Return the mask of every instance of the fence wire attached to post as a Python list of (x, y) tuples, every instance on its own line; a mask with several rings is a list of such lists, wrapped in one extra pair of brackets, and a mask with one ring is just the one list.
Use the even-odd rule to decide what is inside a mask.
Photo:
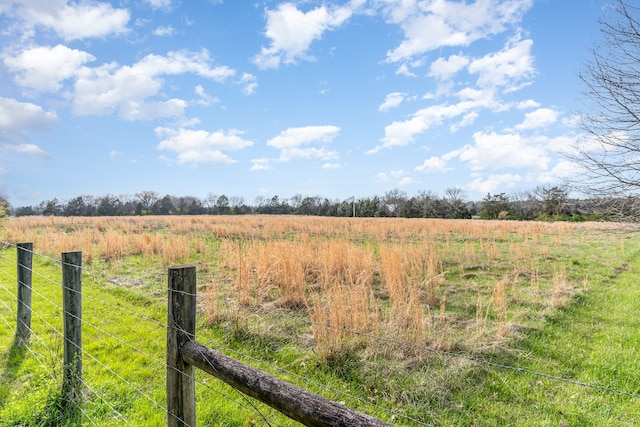
[(32, 305), (32, 265), (33, 243), (19, 243), (16, 245), (17, 251), (17, 318), (16, 341), (19, 346), (25, 347), (29, 342), (31, 331)]
[(64, 366), (62, 391), (64, 399), (68, 406), (66, 409), (71, 413), (77, 413), (80, 407), (82, 380), (82, 266), (82, 251), (62, 253), (62, 278), (64, 341)]
[(196, 266), (177, 266), (169, 268), (168, 275), (168, 311), (167, 334), (167, 376), (166, 381), (167, 413), (167, 426), (172, 427), (195, 427), (195, 384), (192, 365), (184, 361), (181, 355), (181, 349), (186, 343), (195, 338), (196, 298)]

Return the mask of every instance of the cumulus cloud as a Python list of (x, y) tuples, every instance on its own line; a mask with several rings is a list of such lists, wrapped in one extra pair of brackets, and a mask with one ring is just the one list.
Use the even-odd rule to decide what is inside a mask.
[(558, 118), (559, 114), (556, 110), (549, 108), (540, 108), (536, 110), (525, 114), (524, 121), (515, 127), (515, 129), (520, 130), (528, 130), (535, 129), (547, 126), (552, 124), (556, 122)]
[(527, 82), (535, 73), (535, 69), (531, 52), (533, 41), (529, 39), (523, 40), (519, 40), (517, 37), (513, 39), (500, 51), (491, 53), (480, 58), (472, 60), (468, 67), (469, 73), (478, 75), (477, 84), (480, 87), (506, 87), (505, 90), (509, 91), (513, 91), (517, 89)]
[(381, 172), (376, 175), (376, 177), (379, 181), (393, 183), (393, 185), (399, 187), (408, 185), (414, 182), (411, 177), (407, 176), (407, 172), (401, 169), (395, 171), (385, 172)]
[(208, 163), (229, 164), (237, 162), (224, 152), (241, 150), (254, 144), (252, 141), (242, 138), (243, 132), (233, 129), (225, 131), (219, 130), (214, 132), (210, 132), (203, 130), (193, 130), (181, 128), (177, 129), (162, 127), (157, 127), (154, 132), (162, 140), (158, 145), (158, 149), (172, 151), (177, 153), (177, 159), (179, 163)]
[[(470, 75), (477, 75), (476, 87), (467, 86), (452, 94), (460, 100), (456, 103), (431, 105), (417, 111), (407, 120), (397, 120), (386, 126), (382, 143), (367, 152), (369, 154), (375, 153), (385, 148), (404, 146), (412, 142), (416, 136), (425, 132), (431, 128), (450, 122), (449, 127), (450, 132), (454, 132), (473, 123), (478, 118), (480, 110), (486, 109), (495, 110), (513, 108), (500, 102), (500, 93), (513, 91), (529, 83), (535, 72), (531, 55), (531, 40), (521, 40), (516, 37), (509, 40), (502, 50), (477, 58), (469, 59), (460, 55), (455, 55), (445, 59), (436, 60), (432, 65), (429, 75), (441, 81), (448, 78), (465, 67)], [(550, 111), (543, 111), (532, 115), (527, 125), (533, 125), (535, 119), (540, 125), (543, 119), (551, 120)]]
[(307, 53), (313, 41), (320, 39), (325, 31), (332, 30), (340, 26), (352, 16), (352, 10), (347, 7), (341, 7), (329, 8), (323, 5), (306, 12), (301, 11), (292, 3), (287, 2), (279, 5), (277, 9), (265, 11), (267, 21), (265, 35), (271, 42), (269, 47), (262, 47), (260, 52), (253, 57), (253, 61), (260, 69), (277, 68), (282, 61), (286, 64), (295, 63), (297, 59), (312, 60), (312, 56)]
[(145, 0), (145, 2), (149, 4), (152, 8), (157, 9), (163, 9), (167, 10), (171, 8), (172, 4), (172, 0)]
[(415, 170), (417, 171), (434, 173), (441, 172), (445, 172), (453, 169), (447, 166), (447, 157), (442, 157), (432, 156), (424, 161), (422, 165), (416, 167)]
[(450, 78), (457, 73), (462, 70), (468, 65), (470, 61), (468, 57), (461, 55), (452, 55), (448, 58), (439, 58), (431, 64), (428, 76), (438, 78), (436, 79), (445, 80)]
[(404, 100), (407, 94), (399, 92), (394, 92), (386, 95), (385, 101), (379, 106), (378, 110), (383, 112), (398, 107)]
[(34, 144), (28, 143), (28, 133), (35, 130), (40, 131), (49, 131), (57, 122), (57, 117), (55, 113), (44, 111), (40, 106), (30, 103), (20, 102), (14, 99), (0, 97), (0, 147), (2, 150), (37, 156), (35, 157), (49, 158), (48, 154), (38, 146)]
[(130, 19), (130, 13), (127, 9), (115, 8), (107, 2), (71, 2), (67, 0), (34, 1), (28, 0), (7, 0), (8, 6), (4, 12), (12, 14), (16, 18), (22, 21), (21, 30), (27, 33), (31, 32), (36, 28), (43, 28), (54, 31), (57, 35), (67, 41), (95, 37), (104, 37), (120, 34), (127, 31), (127, 25)]
[(366, 152), (372, 154), (377, 152), (384, 148), (404, 146), (413, 141), (415, 135), (424, 132), (433, 126), (441, 124), (445, 119), (449, 119), (469, 112), (469, 110), (476, 107), (477, 103), (469, 101), (463, 101), (459, 103), (451, 105), (435, 105), (416, 111), (410, 119), (403, 121), (395, 121), (385, 127), (385, 135), (381, 142), (383, 143)]
[(511, 174), (508, 173), (504, 174), (491, 174), (488, 178), (477, 177), (468, 184), (467, 188), (472, 191), (476, 191), (483, 194), (490, 193), (494, 193), (497, 189), (512, 188), (518, 183), (522, 181), (522, 177), (517, 174)]
[(0, 149), (1, 148), (6, 151), (10, 151), (18, 153), (30, 155), (35, 157), (39, 157), (49, 159), (50, 155), (45, 151), (38, 146), (34, 144), (8, 144), (6, 145), (0, 145)]
[[(279, 149), (280, 153), (279, 161), (285, 162), (297, 158), (319, 158), (327, 160), (332, 159), (336, 159), (338, 156), (336, 152), (327, 149), (324, 145), (331, 142), (340, 132), (340, 128), (336, 126), (324, 125), (326, 126), (310, 126), (293, 128), (289, 128), (267, 142), (267, 145)], [(313, 146), (309, 146), (313, 144), (321, 144), (321, 147)]]
[(212, 66), (208, 51), (195, 52), (178, 51), (170, 52), (164, 56), (150, 54), (131, 66), (122, 66), (112, 63), (93, 68), (83, 67), (78, 71), (75, 86), (74, 113), (78, 115), (107, 115), (117, 111), (123, 118), (131, 120), (181, 116), (187, 103), (179, 99), (158, 100), (150, 101), (148, 99), (158, 95), (163, 85), (162, 76), (191, 73), (220, 82), (234, 75), (235, 71), (225, 66)]
[(243, 91), (246, 95), (250, 95), (254, 93), (258, 86), (257, 79), (253, 74), (247, 73), (243, 73), (241, 77), (237, 83), (244, 87)]
[(266, 170), (272, 169), (271, 164), (271, 159), (266, 158), (262, 158), (258, 159), (251, 159), (252, 165), (250, 169), (251, 171)]
[(576, 176), (580, 174), (585, 172), (584, 166), (570, 161), (560, 161), (551, 169), (540, 174), (538, 180), (543, 183), (553, 183), (558, 181), (572, 176)]
[(478, 132), (473, 134), (474, 144), (465, 146), (454, 151), (460, 161), (467, 162), (473, 170), (479, 170), (487, 168), (497, 169), (504, 168), (524, 168), (542, 171), (546, 169), (550, 160), (544, 145), (536, 144), (534, 140), (528, 139), (518, 134), (509, 133), (505, 134)]
[(153, 32), (154, 35), (159, 37), (166, 36), (170, 36), (174, 34), (175, 34), (175, 29), (171, 26), (158, 26)]
[(402, 1), (387, 2), (384, 11), (388, 22), (399, 25), (404, 33), (404, 40), (394, 49), (387, 52), (387, 60), (391, 62), (406, 61), (418, 55), (446, 46), (467, 46), (477, 40), (502, 32), (508, 27), (520, 22), (523, 15), (533, 4), (533, 0), (478, 0), (472, 3), (443, 0), (430, 2)]
[(16, 74), (14, 81), (19, 86), (38, 92), (55, 92), (61, 89), (62, 81), (75, 77), (83, 64), (96, 60), (94, 56), (84, 51), (69, 48), (60, 44), (53, 47), (43, 46), (26, 49), (15, 56), (5, 58), (4, 63), (10, 71)]

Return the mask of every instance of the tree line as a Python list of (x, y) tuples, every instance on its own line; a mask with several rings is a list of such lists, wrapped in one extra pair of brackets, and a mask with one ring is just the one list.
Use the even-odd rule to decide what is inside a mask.
[(237, 215), (251, 214), (306, 215), (342, 217), (386, 217), (466, 219), (471, 218), (513, 220), (616, 220), (640, 217), (637, 212), (640, 205), (635, 198), (617, 199), (571, 199), (567, 189), (559, 186), (541, 186), (529, 191), (488, 194), (480, 201), (469, 201), (465, 192), (458, 188), (447, 189), (442, 196), (429, 191), (421, 191), (410, 197), (406, 192), (396, 189), (387, 191), (384, 195), (360, 198), (353, 197), (342, 200), (298, 194), (288, 198), (258, 196), (251, 205), (241, 197), (210, 193), (205, 197), (163, 195), (154, 191), (144, 191), (131, 195), (106, 195), (102, 196), (80, 195), (64, 202), (56, 198), (44, 201), (37, 205), (13, 208), (4, 199), (4, 210), (14, 216), (42, 215), (47, 216), (116, 216), (139, 215)]

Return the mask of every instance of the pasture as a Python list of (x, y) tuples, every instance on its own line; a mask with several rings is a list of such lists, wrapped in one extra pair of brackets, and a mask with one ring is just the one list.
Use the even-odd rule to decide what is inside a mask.
[[(58, 425), (66, 421), (55, 412), (60, 379), (59, 294), (59, 254), (81, 249), (83, 257), (86, 364), (85, 425), (113, 425), (114, 420), (131, 425), (166, 425), (164, 408), (164, 323), (166, 319), (166, 268), (178, 264), (195, 264), (198, 277), (198, 322), (196, 335), (221, 351), (300, 386), (396, 425), (636, 425), (640, 415), (640, 357), (640, 291), (635, 284), (640, 264), (640, 239), (634, 227), (608, 223), (556, 223), (504, 221), (274, 216), (149, 216), (141, 217), (25, 217), (9, 219), (0, 234), (4, 249), (0, 253), (0, 347), (3, 384), (0, 388), (0, 425)], [(202, 425), (295, 425), (283, 416), (234, 392), (214, 379), (198, 374), (197, 418)], [(39, 315), (33, 328), (38, 337), (27, 351), (12, 347), (15, 319), (15, 247), (17, 242), (34, 242), (34, 291), (34, 313)]]

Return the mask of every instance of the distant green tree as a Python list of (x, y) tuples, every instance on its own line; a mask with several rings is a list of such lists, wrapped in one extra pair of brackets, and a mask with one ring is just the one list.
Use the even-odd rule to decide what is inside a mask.
[(166, 195), (154, 204), (152, 208), (152, 212), (157, 215), (169, 215), (174, 213), (175, 209), (172, 199), (170, 195)]
[(8, 216), (11, 211), (11, 206), (9, 202), (5, 197), (1, 196), (0, 197), (0, 218), (4, 218)]
[(543, 204), (543, 213), (549, 216), (561, 216), (569, 214), (568, 193), (566, 189), (556, 186), (546, 187), (542, 188)]
[(511, 203), (508, 196), (505, 193), (493, 194), (488, 193), (482, 201), (482, 206), (479, 212), (480, 219), (505, 219), (511, 211)]
[(86, 204), (82, 196), (79, 196), (68, 201), (66, 205), (64, 206), (63, 211), (65, 216), (81, 216), (85, 214), (86, 208)]
[(57, 198), (55, 198), (50, 200), (46, 201), (41, 204), (42, 208), (42, 214), (46, 216), (56, 216), (62, 214), (62, 207), (60, 203)]
[(97, 211), (98, 215), (103, 216), (111, 216), (120, 215), (122, 212), (122, 201), (116, 196), (110, 195), (106, 195), (101, 197), (98, 205)]
[(466, 193), (460, 188), (448, 188), (445, 192), (445, 199), (447, 211), (446, 217), (453, 219), (467, 219), (472, 217), (467, 207), (466, 200)]
[(230, 209), (230, 204), (229, 199), (226, 195), (222, 194), (223, 195), (219, 196), (216, 202), (215, 207), (215, 212), (216, 214), (225, 215), (229, 213)]

